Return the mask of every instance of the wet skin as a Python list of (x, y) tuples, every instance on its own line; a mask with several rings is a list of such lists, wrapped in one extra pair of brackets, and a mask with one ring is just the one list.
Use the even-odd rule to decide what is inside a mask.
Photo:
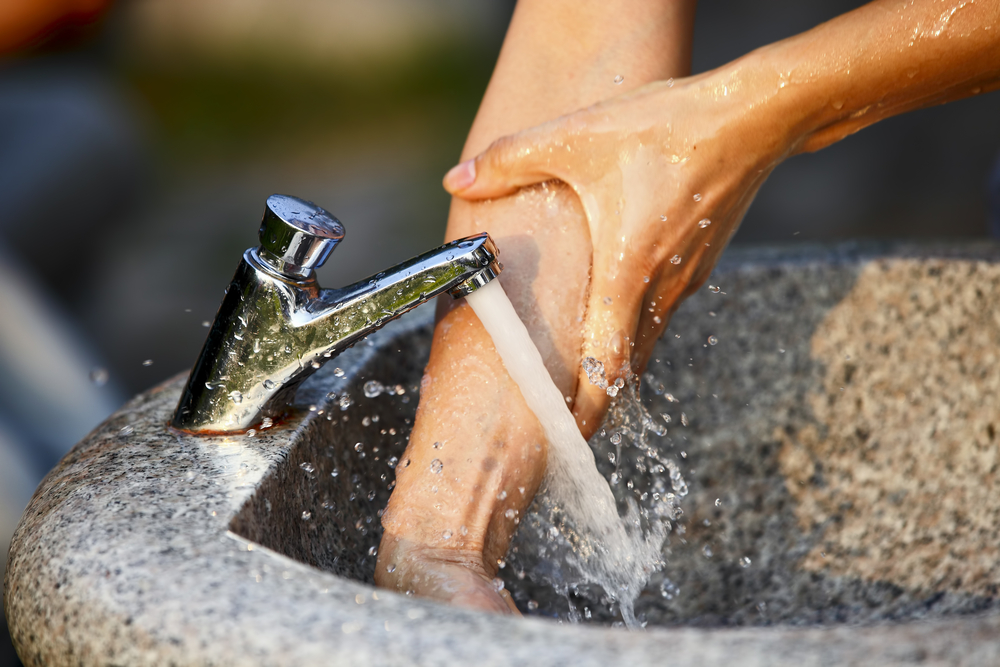
[[(555, 3), (528, 2), (520, 4), (460, 165), (447, 174), (444, 185), (456, 196), (448, 228), (449, 238), (486, 229), (495, 235), (508, 271), (503, 280), (561, 391), (570, 398), (581, 431), (589, 437), (607, 408), (608, 396), (581, 376), (580, 359), (594, 355), (609, 369), (641, 368), (679, 302), (703, 284), (763, 181), (779, 162), (796, 153), (817, 150), (888, 115), (1000, 88), (1000, 0), (970, 2), (917, 0), (913, 2), (875, 2), (791, 39), (765, 47), (715, 71), (682, 80), (688, 61), (692, 4), (671, 6), (676, 15), (642, 22), (649, 8), (622, 2), (611, 17), (594, 8), (574, 15), (583, 24), (621, 29), (617, 39), (569, 39), (586, 28), (565, 35), (537, 32)], [(506, 510), (523, 513), (544, 475), (545, 446), (538, 426), (468, 306), (451, 309), (438, 324), (420, 409), (408, 452), (412, 466), (403, 469), (383, 522), (386, 529), (375, 578), (380, 585), (482, 609), (505, 610), (513, 606), (491, 583), (515, 527)], [(510, 125), (532, 124), (567, 113), (567, 105), (583, 109), (525, 131)], [(524, 191), (518, 188), (554, 180), (565, 183)], [(434, 457), (445, 463), (441, 474), (429, 471)], [(608, 85), (618, 73), (626, 78), (621, 86)], [(484, 149), (489, 139), (517, 131)]]

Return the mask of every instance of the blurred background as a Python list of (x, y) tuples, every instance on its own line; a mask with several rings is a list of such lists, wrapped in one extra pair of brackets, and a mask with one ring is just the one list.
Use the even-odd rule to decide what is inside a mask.
[[(457, 158), (491, 72), (514, 4), (513, 0), (160, 0), (62, 0), (70, 15), (33, 24), (16, 6), (46, 4), (28, 0), (0, 6), (0, 116), (0, 489), (0, 565), (20, 513), (40, 479), (72, 445), (129, 397), (190, 367), (243, 249), (256, 244), (256, 230), (266, 196), (279, 191), (313, 200), (340, 217), (348, 229), (347, 242), (320, 272), (322, 285), (336, 286), (365, 277), (441, 242), (449, 203), (439, 180)], [(865, 238), (959, 238), (1000, 236), (1000, 95), (992, 94), (891, 119), (817, 154), (797, 157), (776, 170), (751, 209), (733, 243), (787, 243)], [(766, 43), (789, 36), (864, 3), (841, 0), (793, 1), (702, 0), (696, 24), (694, 72), (711, 69)], [(19, 664), (0, 623), (0, 667)]]

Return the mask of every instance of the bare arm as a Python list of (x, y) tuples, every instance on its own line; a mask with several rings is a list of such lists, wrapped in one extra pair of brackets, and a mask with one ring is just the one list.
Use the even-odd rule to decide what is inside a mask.
[[(397, 484), (383, 520), (386, 532), (380, 551), (375, 580), (381, 585), (475, 607), (505, 610), (508, 604), (490, 585), (516, 525), (541, 482), (545, 467), (545, 442), (539, 426), (506, 373), (487, 335), (470, 309), (459, 302), (439, 320), (422, 390), (421, 404), (407, 453), (397, 470)], [(463, 158), (476, 154), (501, 135), (514, 132), (656, 79), (688, 73), (694, 6), (692, 1), (652, 3), (644, 0), (611, 3), (598, 0), (522, 0), (517, 7), (494, 73), (463, 152)], [(592, 251), (586, 218), (574, 194), (563, 186), (479, 204), (455, 200), (448, 220), (448, 239), (486, 230), (497, 240), (506, 269), (501, 280), (537, 343), (560, 390), (571, 398), (576, 392)]]
[[(995, 89), (1000, 85), (1000, 0), (914, 0), (910, 2), (879, 0), (792, 38), (761, 48), (719, 69), (675, 82), (656, 82), (494, 143), (488, 151), (450, 171), (445, 180), (447, 189), (469, 199), (501, 196), (523, 186), (556, 178), (572, 186), (585, 205), (594, 245), (592, 292), (584, 336), (599, 341), (614, 329), (632, 333), (635, 347), (624, 355), (634, 368), (641, 368), (679, 302), (703, 284), (767, 174), (784, 159), (799, 152), (818, 150), (878, 120), (905, 111)], [(593, 294), (622, 295), (602, 315)], [(594, 347), (595, 356), (616, 358), (612, 351)], [(602, 407), (596, 395), (592, 407), (599, 412)]]

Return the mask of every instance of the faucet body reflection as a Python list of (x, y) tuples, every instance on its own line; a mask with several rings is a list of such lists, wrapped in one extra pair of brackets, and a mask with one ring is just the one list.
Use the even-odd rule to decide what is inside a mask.
[(300, 383), (333, 357), (393, 319), (445, 291), (459, 299), (497, 277), (502, 269), (495, 244), (486, 233), (453, 241), (357, 283), (340, 289), (321, 289), (313, 273), (345, 235), (342, 225), (333, 216), (310, 202), (282, 195), (269, 196), (260, 230), (261, 247), (247, 249), (225, 295), (200, 356), (191, 373), (172, 421), (173, 427), (192, 433), (210, 434), (246, 431), (266, 417), (274, 417), (285, 411)]

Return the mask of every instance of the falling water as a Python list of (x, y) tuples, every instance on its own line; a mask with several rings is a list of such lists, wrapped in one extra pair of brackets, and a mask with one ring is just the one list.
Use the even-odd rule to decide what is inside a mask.
[(539, 419), (548, 441), (548, 460), (544, 491), (574, 527), (576, 535), (573, 552), (580, 575), (590, 582), (601, 585), (610, 597), (618, 602), (622, 617), (628, 626), (635, 627), (633, 603), (651, 575), (661, 564), (661, 550), (669, 524), (654, 522), (641, 526), (639, 509), (629, 497), (624, 517), (619, 515), (615, 498), (606, 480), (598, 471), (592, 450), (579, 431), (562, 395), (551, 379), (534, 344), (498, 281), (493, 282), (467, 296), (467, 300), (490, 335), (510, 375), (519, 387), (528, 405)]

